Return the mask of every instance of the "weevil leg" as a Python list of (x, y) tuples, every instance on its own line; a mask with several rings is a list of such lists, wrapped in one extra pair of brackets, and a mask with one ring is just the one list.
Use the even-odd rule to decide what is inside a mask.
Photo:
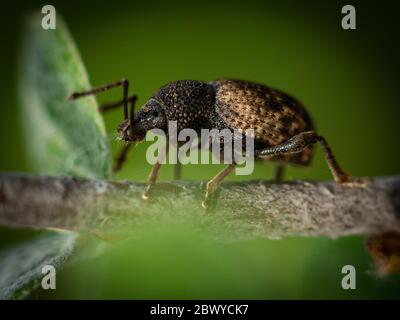
[(331, 172), (336, 182), (341, 183), (347, 183), (352, 181), (352, 180), (351, 176), (344, 171), (340, 166), (335, 157), (332, 150), (324, 137), (320, 136), (318, 136), (318, 141), (321, 145), (323, 149), (325, 157)]
[(276, 166), (274, 174), (274, 181), (278, 183), (283, 181), (283, 179), (285, 168), (284, 164), (280, 163), (279, 162)]
[[(130, 103), (132, 108), (133, 107), (138, 97), (135, 95), (128, 97), (129, 82), (126, 78), (121, 80), (113, 83), (102, 85), (102, 86), (85, 91), (81, 92), (75, 92), (71, 94), (68, 98), (68, 100), (75, 100), (82, 97), (98, 94), (107, 91), (116, 87), (122, 86), (123, 90), (123, 99), (117, 102), (103, 105), (99, 107), (99, 111), (102, 113), (112, 110), (121, 106), (124, 106), (124, 115), (126, 120), (128, 117), (128, 103)], [(122, 166), (126, 159), (127, 154), (132, 144), (126, 144), (121, 150), (116, 158), (113, 169), (114, 173), (120, 170)]]
[(151, 171), (149, 176), (147, 185), (145, 190), (142, 195), (142, 199), (144, 200), (148, 200), (150, 198), (150, 194), (158, 178), (159, 171), (161, 167), (161, 163), (159, 162), (157, 162), (153, 167)]
[(320, 143), (323, 149), (325, 157), (331, 172), (336, 182), (341, 183), (347, 183), (352, 181), (351, 177), (344, 171), (342, 169), (336, 160), (332, 151), (325, 138), (319, 135), (314, 131), (308, 131), (299, 134), (295, 136), (283, 143), (276, 146), (267, 148), (262, 150), (257, 150), (255, 153), (256, 156), (272, 156), (283, 155), (301, 152), (306, 148), (318, 142)]
[(234, 170), (236, 163), (231, 163), (233, 164), (230, 164), (221, 171), (213, 178), (207, 183), (206, 187), (206, 191), (204, 200), (202, 203), (203, 208), (207, 208), (212, 195), (217, 189), (224, 179), (226, 177)]
[(143, 200), (148, 200), (150, 197), (151, 192), (158, 178), (159, 171), (161, 167), (162, 163), (166, 157), (168, 153), (169, 148), (168, 144), (167, 144), (164, 152), (160, 153), (158, 160), (154, 165), (150, 173), (145, 191), (143, 192), (142, 197)]
[[(113, 103), (106, 104), (102, 105), (99, 107), (99, 111), (102, 113), (106, 113), (107, 112), (120, 107), (124, 105), (125, 101), (124, 100), (120, 100), (120, 101)], [(133, 95), (127, 98), (128, 103), (129, 102), (135, 104), (135, 103), (137, 99), (137, 95)]]
[(126, 120), (128, 117), (128, 95), (129, 81), (126, 79), (120, 79), (122, 80), (112, 83), (103, 85), (86, 91), (80, 92), (75, 92), (71, 94), (68, 98), (68, 100), (76, 100), (76, 99), (90, 95), (94, 95), (105, 92), (116, 87), (118, 87), (122, 86), (123, 90), (123, 96), (124, 114)]
[[(182, 175), (182, 165), (179, 161), (179, 158), (178, 161), (174, 166), (173, 176), (174, 180), (180, 180)], [(200, 140), (197, 144), (197, 147), (199, 151), (201, 148), (201, 143)], [(189, 154), (190, 150), (187, 150), (187, 155)]]
[(173, 176), (174, 180), (179, 180), (181, 179), (181, 175), (182, 167), (181, 163), (178, 160), (177, 164), (174, 165), (174, 169)]
[(115, 173), (119, 171), (122, 167), (126, 160), (127, 156), (128, 153), (132, 145), (131, 143), (124, 145), (119, 152), (116, 158), (115, 159), (113, 169), (113, 173)]

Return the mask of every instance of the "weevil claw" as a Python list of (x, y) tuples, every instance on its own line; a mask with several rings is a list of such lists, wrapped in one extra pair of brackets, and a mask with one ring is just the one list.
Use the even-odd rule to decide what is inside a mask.
[(149, 198), (149, 196), (145, 193), (143, 193), (141, 197), (143, 201), (144, 199), (146, 202)]

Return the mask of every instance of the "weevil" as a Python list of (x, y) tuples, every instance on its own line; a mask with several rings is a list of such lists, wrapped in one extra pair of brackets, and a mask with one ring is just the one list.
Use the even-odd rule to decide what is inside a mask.
[[(298, 100), (283, 92), (261, 84), (239, 80), (220, 80), (209, 82), (190, 80), (175, 81), (162, 87), (135, 113), (133, 109), (138, 96), (128, 94), (129, 81), (124, 79), (117, 82), (109, 84), (87, 91), (73, 93), (68, 99), (73, 100), (86, 96), (103, 92), (116, 87), (123, 87), (123, 99), (115, 103), (100, 107), (102, 112), (123, 106), (124, 119), (117, 129), (119, 136), (126, 144), (116, 159), (114, 170), (119, 170), (124, 162), (130, 146), (144, 139), (147, 131), (157, 128), (168, 132), (168, 121), (176, 121), (178, 132), (186, 128), (197, 130), (204, 129), (254, 130), (254, 153), (255, 159), (275, 161), (277, 165), (275, 180), (282, 180), (284, 165), (308, 166), (310, 162), (314, 146), (318, 141), (322, 146), (327, 163), (336, 182), (341, 183), (351, 182), (351, 177), (341, 168), (336, 160), (330, 147), (324, 137), (316, 132), (310, 117), (303, 105)], [(207, 207), (212, 196), (225, 177), (233, 171), (235, 163), (230, 164), (207, 183), (203, 206)], [(150, 173), (147, 186), (143, 194), (143, 199), (148, 199), (151, 192), (156, 182), (161, 164), (157, 162)]]

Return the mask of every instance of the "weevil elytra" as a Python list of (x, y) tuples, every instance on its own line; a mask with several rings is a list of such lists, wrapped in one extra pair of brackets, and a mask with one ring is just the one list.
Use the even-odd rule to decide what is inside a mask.
[[(157, 128), (168, 132), (168, 121), (176, 121), (178, 131), (188, 128), (196, 130), (207, 129), (214, 129), (245, 130), (250, 128), (254, 130), (254, 153), (255, 159), (265, 159), (277, 162), (275, 180), (281, 180), (284, 164), (308, 166), (310, 162), (314, 144), (319, 142), (322, 147), (329, 167), (336, 182), (341, 183), (351, 182), (351, 177), (341, 169), (325, 139), (317, 133), (307, 112), (300, 102), (287, 94), (260, 84), (238, 80), (222, 80), (207, 82), (188, 80), (177, 81), (166, 85), (157, 91), (142, 107), (138, 112), (134, 113), (134, 107), (137, 95), (128, 96), (129, 81), (123, 80), (83, 92), (74, 93), (68, 98), (72, 100), (92, 94), (100, 93), (119, 86), (123, 87), (123, 100), (101, 107), (102, 112), (123, 106), (124, 119), (118, 128), (119, 137), (127, 143), (116, 159), (114, 170), (119, 170), (124, 162), (128, 151), (131, 145), (144, 139), (147, 131)], [(227, 175), (233, 171), (235, 163), (228, 166), (207, 183), (205, 199), (202, 205), (206, 207), (212, 195)], [(156, 163), (151, 171), (146, 189), (143, 194), (143, 199), (148, 199), (151, 191), (156, 182), (161, 163)], [(130, 112), (127, 111), (130, 103)]]

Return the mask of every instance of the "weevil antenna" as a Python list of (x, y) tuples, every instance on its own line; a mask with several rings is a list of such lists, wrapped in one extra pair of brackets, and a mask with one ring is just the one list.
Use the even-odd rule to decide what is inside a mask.
[(129, 82), (127, 80), (123, 80), (123, 90), (124, 108), (124, 120), (127, 120), (128, 118), (128, 92)]
[(137, 98), (136, 94), (135, 96), (133, 96), (131, 100), (130, 111), (130, 120), (129, 118), (131, 130), (133, 130), (134, 116), (134, 109)]

